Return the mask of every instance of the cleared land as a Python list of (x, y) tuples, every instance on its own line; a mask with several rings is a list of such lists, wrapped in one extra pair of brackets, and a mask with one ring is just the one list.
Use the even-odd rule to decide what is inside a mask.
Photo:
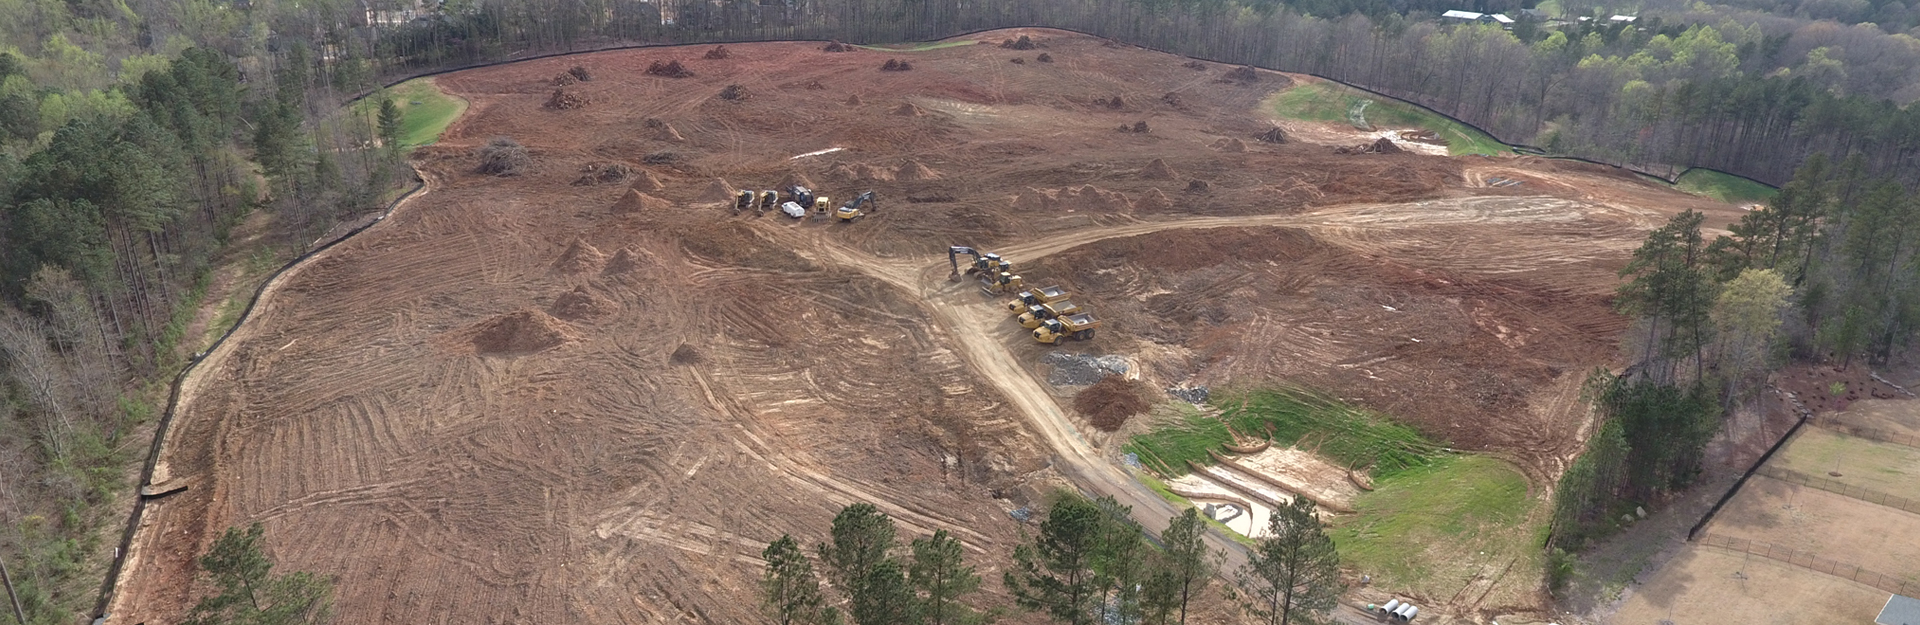
[(1738, 623), (1777, 625), (1825, 625), (1837, 623), (1871, 623), (1886, 600), (1887, 592), (1766, 558), (1709, 547), (1692, 547), (1681, 553), (1635, 587), (1634, 594), (1609, 621), (1622, 624), (1652, 624), (1670, 622), (1679, 625)]
[(1770, 462), (1772, 466), (1845, 484), (1909, 499), (1920, 500), (1920, 448), (1910, 447), (1851, 436), (1816, 427), (1802, 429), (1790, 447)]
[[(191, 488), (151, 503), (111, 613), (130, 622), (174, 622), (192, 599), (190, 560), (228, 525), (265, 522), (270, 550), (284, 566), (336, 577), (342, 622), (753, 622), (759, 549), (783, 533), (817, 541), (840, 505), (875, 501), (914, 535), (945, 527), (960, 535), (990, 579), (1021, 531), (1007, 513), (1061, 484), (1118, 495), (1152, 529), (1176, 508), (1119, 466), (1117, 444), (1098, 447), (1061, 403), (1073, 391), (1045, 385), (1044, 348), (971, 284), (946, 282), (945, 245), (968, 244), (1012, 258), (1030, 283), (1063, 283), (1108, 323), (1097, 339), (1068, 349), (1128, 356), (1151, 386), (1298, 383), (1413, 428), (1432, 441), (1512, 459), (1526, 484), (1546, 485), (1579, 448), (1587, 420), (1576, 395), (1584, 371), (1609, 362), (1624, 321), (1606, 306), (1627, 251), (1670, 212), (1693, 207), (1730, 222), (1739, 211), (1600, 167), (1535, 159), (1333, 154), (1334, 142), (1257, 143), (1272, 122), (1261, 103), (1295, 80), (1275, 72), (1231, 81), (1225, 68), (1050, 31), (1029, 31), (1055, 62), (1008, 63), (1031, 53), (969, 44), (911, 52), (912, 71), (880, 72), (890, 52), (823, 53), (815, 42), (730, 45), (731, 59), (701, 59), (708, 46), (619, 51), (483, 68), (434, 79), (471, 107), (415, 159), (432, 188), (376, 227), (282, 278), (236, 337), (207, 358), (187, 384), (160, 480), (184, 480)], [(839, 201), (875, 189), (879, 212), (853, 225), (731, 214), (727, 184), (766, 190), (806, 181)], [(477, 175), (478, 147), (506, 135), (529, 147), (533, 166), (517, 178)], [(676, 79), (645, 74), (650, 64), (676, 59), (695, 75)], [(596, 80), (555, 87), (555, 75), (584, 64)], [(719, 98), (729, 84), (743, 86), (747, 99)], [(993, 44), (1021, 32), (978, 35)], [(985, 601), (1005, 603), (991, 580)], [(1526, 184), (1489, 187), (1490, 176)]]

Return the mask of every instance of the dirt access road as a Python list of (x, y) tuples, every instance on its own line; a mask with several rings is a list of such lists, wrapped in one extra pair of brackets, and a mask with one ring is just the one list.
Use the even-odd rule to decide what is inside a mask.
[[(1046, 385), (1041, 347), (992, 299), (945, 281), (945, 248), (960, 243), (1013, 257), (1031, 282), (1064, 284), (1108, 323), (1098, 339), (1068, 349), (1129, 357), (1149, 386), (1307, 384), (1405, 421), (1458, 447), (1502, 454), (1548, 485), (1586, 422), (1571, 397), (1581, 371), (1609, 363), (1625, 322), (1606, 306), (1625, 252), (1666, 214), (1685, 208), (1731, 212), (1603, 168), (1534, 159), (1332, 154), (1333, 145), (1257, 142), (1273, 124), (1257, 107), (1292, 79), (1275, 73), (1232, 79), (1229, 69), (1061, 33), (1035, 30), (977, 35), (983, 41), (1033, 35), (1054, 61), (988, 44), (910, 53), (826, 53), (810, 42), (728, 46), (730, 58), (704, 59), (708, 46), (608, 52), (468, 70), (435, 79), (472, 104), (438, 144), (415, 152), (415, 164), (436, 186), (383, 223), (287, 275), (238, 336), (200, 370), (160, 460), (192, 488), (151, 503), (112, 613), (129, 623), (178, 621), (194, 597), (192, 560), (227, 527), (261, 521), (277, 563), (334, 577), (343, 622), (756, 622), (757, 553), (784, 533), (809, 543), (825, 538), (833, 513), (855, 500), (876, 502), (912, 537), (943, 528), (960, 535), (987, 581), (982, 603), (1008, 604), (995, 578), (1026, 528), (1008, 515), (1062, 485), (1115, 494), (1156, 531), (1174, 510), (1121, 469), (1114, 443), (1062, 407), (1075, 390)], [(871, 188), (881, 200), (875, 216), (849, 225), (735, 214), (724, 208), (734, 188), (771, 189), (806, 183), (842, 201)], [(517, 177), (478, 174), (479, 148), (501, 135), (526, 145), (533, 163)], [(585, 65), (595, 81), (555, 85), (571, 65)], [(674, 79), (645, 72), (671, 60), (695, 74)], [(894, 56), (912, 60), (910, 72), (879, 71)], [(1486, 187), (1486, 176), (1527, 181), (1515, 187)]]

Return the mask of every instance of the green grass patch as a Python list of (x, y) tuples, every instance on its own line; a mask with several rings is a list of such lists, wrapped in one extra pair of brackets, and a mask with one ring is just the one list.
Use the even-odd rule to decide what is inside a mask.
[(861, 45), (855, 47), (871, 50), (891, 52), (917, 52), (972, 45), (978, 45), (983, 43), (975, 40), (953, 40), (949, 41)]
[(1810, 476), (1910, 499), (1920, 499), (1920, 449), (1853, 436), (1820, 428), (1804, 428), (1771, 462), (1773, 466)]
[(1362, 100), (1372, 102), (1359, 111), (1362, 118), (1373, 127), (1412, 128), (1431, 130), (1447, 141), (1450, 155), (1484, 154), (1489, 155), (1511, 152), (1510, 147), (1471, 127), (1402, 101), (1383, 98), (1335, 83), (1323, 82), (1299, 83), (1273, 95), (1263, 105), (1274, 115), (1287, 119), (1339, 123), (1351, 123), (1350, 115)]
[(1771, 200), (1779, 190), (1762, 183), (1749, 179), (1720, 172), (1697, 168), (1689, 170), (1679, 177), (1674, 186), (1683, 191), (1735, 204), (1763, 202)]
[[(468, 104), (465, 100), (447, 95), (429, 79), (421, 78), (401, 83), (387, 90), (385, 95), (395, 102), (402, 114), (398, 142), (402, 148), (433, 144), (445, 129), (466, 110)], [(372, 116), (378, 113), (381, 94), (374, 94), (355, 104), (355, 111), (360, 114)]]
[(1349, 466), (1371, 466), (1374, 476), (1383, 477), (1428, 464), (1441, 455), (1441, 446), (1422, 437), (1415, 429), (1314, 392), (1298, 389), (1273, 389), (1220, 396), (1212, 403), (1223, 410), (1219, 418), (1211, 418), (1188, 408), (1159, 429), (1133, 438), (1124, 449), (1137, 454), (1143, 464), (1165, 475), (1176, 476), (1188, 473), (1187, 462), (1211, 463), (1208, 452), (1232, 441), (1228, 426), (1246, 436), (1271, 436), (1276, 444), (1294, 444)]
[(1476, 577), (1500, 580), (1491, 587), (1476, 581), (1471, 591), (1488, 593), (1489, 605), (1507, 604), (1494, 598), (1522, 596), (1537, 590), (1544, 574), (1545, 556), (1539, 546), (1545, 535), (1548, 504), (1544, 498), (1529, 496), (1527, 478), (1511, 465), (1494, 458), (1472, 454), (1440, 457), (1428, 463), (1378, 480), (1375, 491), (1362, 494), (1355, 502), (1356, 514), (1337, 518), (1331, 532), (1344, 563), (1373, 576), (1377, 586), (1437, 597), (1452, 596)]

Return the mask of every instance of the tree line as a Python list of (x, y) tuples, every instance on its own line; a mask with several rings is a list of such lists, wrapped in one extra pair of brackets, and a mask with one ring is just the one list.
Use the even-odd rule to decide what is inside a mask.
[[(1093, 500), (1071, 492), (1058, 492), (1038, 524), (1038, 533), (1028, 537), (1012, 551), (1013, 566), (1003, 574), (1002, 584), (1017, 608), (1042, 614), (1053, 621), (1073, 625), (1104, 623), (1185, 624), (1193, 602), (1212, 585), (1226, 554), (1206, 548), (1207, 522), (1191, 507), (1172, 519), (1154, 543), (1131, 517), (1131, 510), (1107, 495)], [(870, 503), (856, 503), (841, 510), (832, 522), (831, 541), (817, 544), (812, 559), (790, 534), (773, 541), (762, 554), (766, 564), (761, 586), (762, 607), (779, 625), (825, 625), (851, 621), (857, 625), (930, 625), (990, 623), (1005, 610), (971, 608), (965, 600), (979, 589), (981, 579), (965, 561), (962, 544), (943, 529), (913, 541), (903, 555), (892, 520)], [(1228, 593), (1251, 618), (1275, 625), (1311, 621), (1329, 610), (1344, 587), (1339, 577), (1337, 554), (1311, 500), (1297, 497), (1292, 505), (1274, 510), (1265, 535), (1256, 540)], [(836, 602), (819, 588), (822, 576), (839, 592)], [(815, 559), (826, 574), (815, 572)]]
[(1702, 449), (1720, 429), (1727, 409), (1758, 398), (1770, 371), (1791, 360), (1826, 362), (1843, 370), (1863, 363), (1882, 364), (1908, 352), (1920, 327), (1920, 198), (1893, 176), (1873, 176), (1865, 158), (1855, 155), (1836, 162), (1817, 154), (1802, 165), (1772, 201), (1726, 226), (1730, 234), (1709, 241), (1702, 235), (1703, 215), (1687, 210), (1650, 234), (1625, 269), (1616, 304), (1637, 321), (1626, 342), (1633, 364), (1619, 376), (1601, 370), (1591, 377), (1586, 392), (1603, 419), (1585, 452), (1562, 478), (1557, 491), (1553, 548), (1575, 550), (1587, 539), (1607, 532), (1629, 502), (1649, 502), (1690, 483), (1700, 470)]

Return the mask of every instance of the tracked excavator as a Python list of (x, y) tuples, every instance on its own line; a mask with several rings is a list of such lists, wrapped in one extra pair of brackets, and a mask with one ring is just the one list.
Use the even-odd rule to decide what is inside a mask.
[(763, 190), (760, 195), (760, 201), (757, 209), (760, 213), (775, 209), (779, 203), (779, 195), (776, 191), (770, 190)]
[(1008, 302), (1007, 307), (1009, 313), (1022, 313), (1027, 311), (1028, 307), (1067, 299), (1071, 294), (1061, 286), (1048, 286), (1037, 289), (1022, 291), (1018, 294), (1016, 299)]
[(961, 281), (962, 272), (957, 258), (963, 254), (973, 256), (973, 261), (965, 270), (965, 274), (976, 274), (980, 276), (981, 290), (988, 295), (1016, 292), (1024, 286), (1024, 282), (1020, 275), (1014, 274), (1011, 261), (1004, 260), (999, 255), (990, 253), (981, 253), (971, 247), (961, 246), (949, 246), (949, 256), (951, 269), (949, 280), (955, 282)]
[(870, 190), (859, 195), (854, 199), (836, 211), (836, 215), (841, 223), (847, 223), (875, 212), (875, 208), (869, 204), (877, 204), (874, 199), (874, 192)]
[(1089, 340), (1094, 338), (1095, 330), (1103, 324), (1089, 312), (1082, 312), (1044, 321), (1032, 333), (1037, 342), (1050, 345), (1056, 345), (1070, 338), (1076, 340)]
[(1022, 326), (1029, 329), (1038, 328), (1044, 322), (1066, 316), (1081, 313), (1081, 307), (1069, 300), (1060, 300), (1052, 302), (1030, 306), (1026, 312), (1020, 315), (1017, 319)]
[(738, 213), (742, 212), (755, 208), (757, 196), (754, 191), (748, 190), (741, 190), (738, 194), (734, 206), (734, 212)]

